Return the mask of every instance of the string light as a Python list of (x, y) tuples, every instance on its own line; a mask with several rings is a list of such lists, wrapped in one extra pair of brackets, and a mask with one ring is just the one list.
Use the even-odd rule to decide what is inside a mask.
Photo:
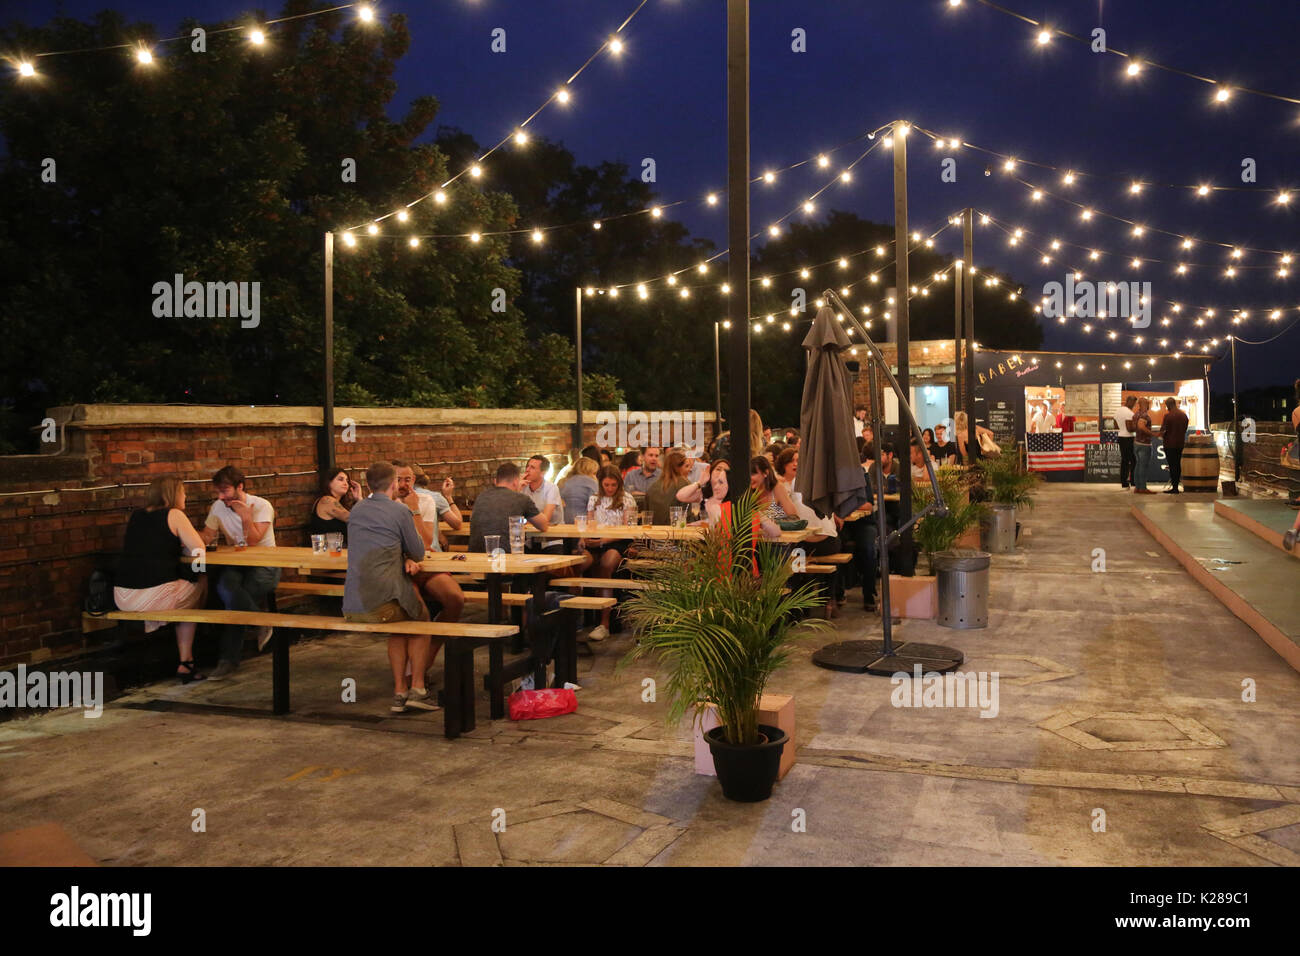
[(249, 34), (249, 39), (252, 44), (257, 45), (263, 45), (265, 41), (265, 33), (259, 29), (252, 29)]

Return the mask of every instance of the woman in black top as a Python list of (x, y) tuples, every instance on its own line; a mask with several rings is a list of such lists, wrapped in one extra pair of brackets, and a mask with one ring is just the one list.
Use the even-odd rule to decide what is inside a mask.
[[(128, 611), (170, 610), (202, 607), (206, 596), (206, 578), (201, 573), (192, 581), (183, 576), (182, 555), (201, 556), (205, 550), (203, 541), (184, 513), (186, 498), (183, 484), (178, 478), (158, 477), (150, 483), (145, 508), (133, 512), (129, 519), (114, 592), (117, 608)], [(195, 668), (192, 652), (195, 623), (181, 622), (175, 625), (179, 657), (177, 674), (183, 684), (205, 678)], [(162, 626), (162, 622), (148, 621), (145, 632), (151, 632)]]
[(322, 470), (320, 476), (319, 496), (314, 504), (308, 527), (311, 534), (343, 533), (346, 541), (347, 522), (351, 508), (361, 496), (359, 483), (349, 479), (346, 471), (340, 468)]

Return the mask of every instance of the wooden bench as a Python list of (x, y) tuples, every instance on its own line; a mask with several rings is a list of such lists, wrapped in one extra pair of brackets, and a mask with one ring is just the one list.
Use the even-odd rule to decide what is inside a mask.
[(648, 582), (634, 579), (597, 578), (585, 577), (569, 577), (567, 578), (554, 578), (548, 583), (557, 587), (624, 590), (643, 590), (650, 586)]
[(273, 713), (279, 716), (289, 712), (289, 645), (286, 632), (292, 630), (320, 630), (437, 637), (445, 640), (444, 733), (450, 739), (475, 728), (472, 653), (473, 647), (479, 645), (500, 649), (504, 640), (518, 633), (517, 626), (411, 621), (397, 621), (385, 623), (358, 623), (336, 617), (211, 609), (133, 611), (114, 611), (101, 615), (86, 615), (94, 620), (185, 622), (258, 627), (267, 626), (276, 629), (272, 639), (273, 683)]
[(815, 560), (820, 564), (824, 564), (843, 565), (851, 563), (854, 557), (853, 553), (838, 553), (829, 555), (819, 555), (815, 556)]

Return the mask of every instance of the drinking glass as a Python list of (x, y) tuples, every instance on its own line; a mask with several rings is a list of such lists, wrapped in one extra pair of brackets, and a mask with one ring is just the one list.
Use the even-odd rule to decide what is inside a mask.
[(241, 535), (236, 539), (235, 546), (236, 550), (243, 550), (247, 548), (247, 542), (245, 538)]
[(314, 554), (324, 554), (327, 550), (326, 536), (323, 534), (314, 534), (310, 536), (311, 538), (311, 546)]
[(489, 555), (494, 555), (501, 551), (500, 543), (501, 539), (501, 535), (484, 535), (484, 550)]
[(339, 532), (326, 534), (327, 547), (331, 556), (337, 557), (342, 555), (343, 549), (344, 535)]
[(509, 516), (508, 520), (510, 541), (511, 554), (520, 554), (524, 553), (524, 526), (525, 518), (521, 515)]
[(685, 517), (685, 508), (680, 506), (674, 506), (670, 508), (670, 525), (678, 528), (685, 527), (686, 522)]
[(575, 516), (574, 521), (576, 528), (579, 532), (586, 532), (588, 519), (586, 514), (583, 514)]
[(640, 519), (642, 526), (653, 526), (653, 517), (654, 519), (653, 511), (640, 511)]

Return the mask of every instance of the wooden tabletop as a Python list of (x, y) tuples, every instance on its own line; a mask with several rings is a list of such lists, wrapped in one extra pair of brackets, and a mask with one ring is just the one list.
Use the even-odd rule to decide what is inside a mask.
[[(495, 573), (526, 574), (565, 569), (581, 563), (581, 556), (560, 554), (552, 555), (534, 554), (520, 555), (506, 554), (501, 557), (501, 564), (494, 564), (493, 559), (485, 554), (427, 552), (420, 566), (422, 571), (483, 574)], [(310, 547), (248, 547), (241, 550), (223, 545), (218, 550), (205, 552), (204, 559), (208, 565), (225, 566), (298, 568), (316, 570), (347, 570), (347, 551), (339, 556), (314, 553)], [(193, 559), (182, 556), (182, 562), (189, 564)]]

